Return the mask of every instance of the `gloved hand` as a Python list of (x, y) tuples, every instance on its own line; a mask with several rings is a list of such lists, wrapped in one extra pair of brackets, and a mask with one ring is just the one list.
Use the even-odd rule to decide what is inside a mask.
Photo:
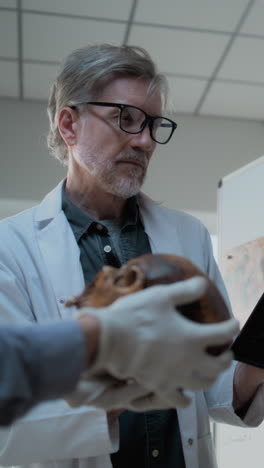
[(67, 402), (73, 407), (77, 407), (83, 405), (91, 405), (108, 411), (120, 409), (124, 409), (139, 412), (151, 410), (162, 410), (174, 408), (182, 408), (188, 406), (191, 400), (186, 393), (179, 389), (175, 389), (171, 401), (164, 401), (158, 394), (145, 389), (134, 381), (121, 381), (109, 376), (86, 380), (81, 379), (73, 393), (67, 397)]
[(209, 355), (206, 351), (207, 346), (222, 345), (231, 342), (238, 329), (237, 321), (233, 319), (218, 324), (199, 324), (185, 318), (175, 310), (175, 306), (193, 302), (204, 295), (207, 285), (206, 279), (201, 277), (196, 277), (192, 279), (168, 285), (155, 286), (119, 299), (110, 306), (99, 309), (84, 308), (79, 312), (91, 314), (100, 320), (100, 332), (99, 349), (92, 364), (86, 373), (86, 378), (97, 378), (101, 376), (109, 375), (123, 381), (132, 378), (141, 386), (150, 392), (155, 394), (172, 406), (177, 388), (192, 390), (206, 389), (212, 385), (220, 373), (224, 371), (230, 364), (233, 356), (231, 351), (225, 351), (219, 356)]

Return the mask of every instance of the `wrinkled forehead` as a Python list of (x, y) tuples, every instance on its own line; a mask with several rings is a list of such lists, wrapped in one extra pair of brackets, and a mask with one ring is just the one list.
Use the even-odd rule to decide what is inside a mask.
[(97, 100), (117, 102), (137, 105), (140, 104), (144, 106), (145, 110), (150, 112), (155, 108), (160, 112), (165, 107), (167, 98), (167, 90), (166, 86), (162, 81), (151, 79), (148, 77), (141, 77), (130, 75), (121, 76), (119, 75), (113, 75), (111, 78), (98, 84), (92, 93), (94, 98)]

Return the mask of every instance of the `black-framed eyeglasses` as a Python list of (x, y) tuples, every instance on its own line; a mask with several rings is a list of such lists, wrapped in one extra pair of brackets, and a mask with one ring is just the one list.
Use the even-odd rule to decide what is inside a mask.
[(96, 102), (91, 101), (87, 102), (83, 102), (70, 106), (71, 108), (75, 108), (83, 104), (118, 108), (120, 110), (118, 122), (120, 129), (125, 132), (131, 134), (140, 134), (148, 124), (151, 138), (156, 142), (160, 144), (166, 144), (171, 138), (178, 125), (170, 119), (160, 116), (152, 116), (148, 114), (140, 108), (132, 105), (118, 103), (104, 102)]

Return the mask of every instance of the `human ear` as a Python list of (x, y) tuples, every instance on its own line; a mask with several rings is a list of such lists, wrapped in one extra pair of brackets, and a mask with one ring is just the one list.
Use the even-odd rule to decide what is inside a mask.
[(58, 128), (61, 136), (67, 146), (71, 146), (75, 144), (76, 138), (76, 123), (78, 116), (77, 117), (77, 112), (73, 109), (69, 107), (64, 107), (60, 112), (58, 120)]

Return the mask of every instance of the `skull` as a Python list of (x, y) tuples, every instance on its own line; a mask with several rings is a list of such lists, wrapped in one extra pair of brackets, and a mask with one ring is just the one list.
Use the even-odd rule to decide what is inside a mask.
[[(220, 293), (214, 283), (207, 275), (185, 258), (174, 255), (158, 254), (147, 254), (135, 258), (129, 261), (120, 268), (116, 268), (108, 266), (104, 266), (100, 272), (96, 275), (92, 283), (88, 284), (81, 295), (73, 298), (66, 303), (66, 306), (75, 306), (79, 309), (85, 307), (103, 307), (111, 304), (117, 299), (148, 287), (160, 284), (167, 284), (188, 279), (197, 275), (206, 277), (208, 281), (208, 287), (204, 296), (198, 301), (178, 307), (177, 305), (177, 310), (190, 320), (203, 323), (209, 323), (220, 322), (229, 318), (229, 313), (226, 305)], [(223, 349), (223, 347), (216, 346), (209, 349), (210, 354), (219, 354)]]

